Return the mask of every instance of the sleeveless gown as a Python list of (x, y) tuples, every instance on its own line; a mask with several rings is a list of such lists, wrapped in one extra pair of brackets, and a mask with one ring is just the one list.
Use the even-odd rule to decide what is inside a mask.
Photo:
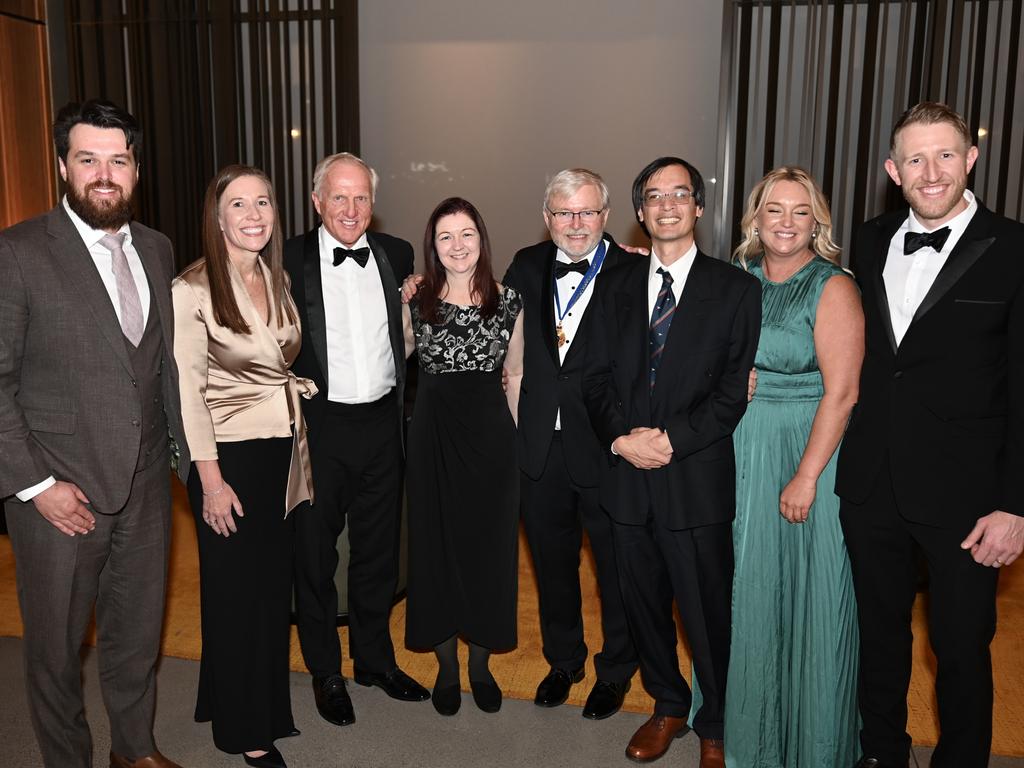
[(515, 321), (522, 306), (521, 296), (509, 286), (501, 291), (495, 316), (484, 320), (478, 308), (440, 303), (438, 325), (423, 322), (415, 302), (410, 305), (420, 368), (415, 406), (409, 433), (407, 478), (409, 546), (409, 564), (406, 642), (410, 648), (429, 649), (457, 633), (469, 641), (490, 649), (508, 649), (516, 644), (519, 484), (514, 423), (501, 385), (502, 367)]
[(815, 501), (804, 524), (790, 524), (779, 513), (779, 497), (801, 460), (824, 388), (812, 339), (817, 309), (826, 281), (844, 270), (817, 256), (782, 284), (766, 280), (759, 263), (749, 269), (762, 283), (762, 328), (755, 366), (758, 372), (757, 391), (734, 435), (737, 479), (737, 510), (733, 529), (735, 561), (732, 610), (732, 636), (725, 711), (725, 748), (727, 768), (816, 768), (853, 765), (859, 755), (856, 686), (858, 663), (857, 616), (850, 567), (839, 520), (839, 500), (834, 492), (837, 449), (818, 479)]

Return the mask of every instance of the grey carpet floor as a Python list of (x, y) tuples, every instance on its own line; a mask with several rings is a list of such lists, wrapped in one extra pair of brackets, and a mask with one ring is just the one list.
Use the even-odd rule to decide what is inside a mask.
[[(332, 767), (359, 768), (531, 768), (543, 766), (595, 768), (632, 766), (623, 751), (632, 733), (646, 717), (624, 712), (602, 722), (584, 721), (579, 708), (567, 706), (543, 710), (526, 701), (506, 700), (499, 714), (487, 715), (476, 709), (469, 694), (464, 694), (462, 710), (453, 718), (438, 717), (429, 702), (411, 704), (392, 701), (380, 691), (348, 683), (358, 721), (342, 729), (323, 722), (315, 712), (308, 674), (291, 674), (293, 714), (302, 736), (280, 740), (277, 745), (292, 768)], [(208, 724), (196, 724), (192, 718), (199, 663), (165, 657), (159, 671), (155, 734), (159, 750), (186, 768), (244, 767), (241, 757), (218, 752), (212, 744)], [(27, 711), (19, 639), (0, 638), (0, 768), (37, 768), (41, 763)], [(108, 766), (109, 730), (100, 696), (94, 649), (87, 649), (83, 668), (87, 714), (93, 732), (95, 768)], [(692, 733), (676, 742), (659, 766), (698, 766), (699, 743)], [(1024, 768), (1024, 759), (992, 757), (989, 768)], [(922, 768), (927, 765), (928, 749), (918, 749), (915, 756)]]

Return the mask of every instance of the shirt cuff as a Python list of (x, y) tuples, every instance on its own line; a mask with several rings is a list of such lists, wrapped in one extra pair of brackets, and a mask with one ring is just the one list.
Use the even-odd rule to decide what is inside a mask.
[(20, 492), (16, 493), (16, 498), (23, 502), (27, 503), (36, 496), (56, 484), (56, 481), (53, 476), (50, 476), (39, 483), (28, 488)]

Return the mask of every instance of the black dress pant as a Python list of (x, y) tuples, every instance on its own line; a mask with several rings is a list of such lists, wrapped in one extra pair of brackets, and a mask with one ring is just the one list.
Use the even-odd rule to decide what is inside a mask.
[(860, 741), (865, 755), (896, 765), (907, 765), (912, 740), (906, 732), (908, 691), (912, 665), (911, 615), (918, 581), (917, 552), (922, 552), (929, 572), (929, 636), (937, 662), (936, 688), (941, 736), (931, 761), (932, 768), (984, 768), (988, 763), (991, 742), (993, 694), (990, 644), (996, 630), (995, 601), (998, 570), (975, 563), (969, 552), (959, 547), (973, 525), (957, 530), (932, 527), (904, 519), (900, 514), (887, 467), (863, 505), (842, 500), (840, 516), (850, 557), (858, 609), (861, 640), (859, 703), (863, 724)]
[(692, 702), (692, 693), (680, 671), (676, 650), (677, 634), (672, 607), (675, 598), (692, 654), (695, 673), (700, 682), (703, 704), (693, 719), (693, 727), (701, 738), (722, 739), (724, 732), (724, 705), (729, 658), (733, 561), (732, 522), (671, 531), (650, 517), (645, 525), (614, 524), (614, 535), (624, 602), (634, 642), (638, 652), (644, 686), (655, 700), (655, 715), (687, 718)]
[(341, 653), (336, 621), (338, 600), (334, 577), (338, 565), (337, 540), (347, 523), (349, 530), (348, 607), (350, 655), (359, 674), (389, 673), (396, 666), (389, 619), (397, 582), (403, 464), (397, 399), (394, 392), (372, 403), (351, 405), (330, 402), (310, 453), (316, 504), (301, 504), (296, 511), (296, 543), (295, 588), (299, 639), (306, 666), (316, 678), (340, 673)]
[(585, 643), (579, 573), (583, 529), (587, 533), (594, 559), (599, 590), (603, 647), (593, 658), (598, 679), (618, 683), (627, 681), (637, 669), (637, 655), (629, 632), (616, 563), (612, 520), (599, 506), (597, 489), (578, 486), (572, 480), (567, 470), (561, 433), (556, 430), (542, 475), (535, 480), (521, 473), (521, 512), (537, 579), (540, 625), (545, 658), (552, 668), (574, 671), (584, 666), (589, 651)]

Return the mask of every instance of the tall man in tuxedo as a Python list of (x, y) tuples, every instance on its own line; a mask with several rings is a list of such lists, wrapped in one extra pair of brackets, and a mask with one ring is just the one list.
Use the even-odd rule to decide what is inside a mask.
[(516, 288), (523, 297), (525, 346), (524, 373), (519, 405), (518, 440), (521, 475), (522, 516), (537, 576), (543, 652), (552, 669), (538, 687), (534, 703), (548, 708), (564, 703), (572, 684), (582, 679), (588, 650), (584, 641), (579, 574), (582, 533), (585, 528), (594, 557), (601, 598), (602, 651), (593, 657), (597, 676), (582, 716), (599, 720), (618, 712), (638, 663), (623, 608), (613, 545), (611, 520), (599, 505), (596, 492), (604, 453), (588, 421), (582, 396), (581, 377), (586, 340), (583, 318), (593, 293), (594, 279), (604, 271), (638, 258), (623, 251), (604, 230), (609, 212), (609, 191), (600, 176), (586, 169), (568, 169), (555, 174), (545, 191), (543, 216), (552, 238), (517, 252), (503, 282)]
[(655, 714), (633, 735), (625, 754), (641, 763), (659, 758), (684, 731), (692, 694), (679, 670), (672, 602), (674, 596), (690, 645), (704, 700), (692, 723), (701, 741), (701, 768), (723, 767), (723, 713), (730, 640), (730, 614), (733, 553), (731, 526), (735, 509), (735, 468), (732, 433), (746, 408), (748, 381), (760, 332), (761, 300), (759, 281), (741, 270), (697, 251), (693, 229), (704, 208), (704, 183), (698, 170), (681, 158), (662, 157), (649, 164), (634, 181), (632, 195), (637, 218), (653, 242), (650, 258), (620, 266), (600, 276), (589, 312), (583, 388), (587, 410), (607, 458), (600, 486), (600, 502), (611, 516), (625, 607), (639, 656), (644, 685), (655, 700)]
[(886, 169), (911, 207), (866, 222), (857, 233), (853, 261), (863, 296), (866, 327), (866, 355), (860, 383), (860, 401), (852, 416), (839, 458), (836, 490), (842, 499), (841, 519), (851, 560), (861, 630), (860, 707), (863, 720), (861, 768), (907, 767), (911, 741), (906, 732), (906, 698), (911, 672), (911, 609), (915, 597), (917, 552), (923, 553), (929, 572), (930, 639), (937, 659), (937, 693), (941, 733), (931, 766), (983, 767), (988, 764), (993, 698), (989, 646), (995, 631), (995, 599), (998, 569), (1019, 557), (1024, 539), (1024, 401), (1024, 226), (989, 212), (965, 186), (978, 154), (963, 118), (943, 104), (922, 103), (905, 112), (894, 127)]
[(321, 396), (303, 402), (313, 472), (315, 503), (301, 505), (296, 512), (296, 598), (299, 638), (305, 662), (312, 675), (316, 703), (322, 718), (339, 726), (354, 723), (355, 716), (341, 671), (341, 649), (336, 625), (337, 595), (334, 578), (338, 563), (336, 540), (347, 523), (349, 530), (348, 606), (350, 646), (357, 684), (378, 686), (393, 698), (408, 701), (426, 701), (430, 693), (397, 667), (388, 623), (397, 581), (403, 472), (402, 414), (406, 362), (398, 285), (414, 268), (411, 244), (383, 233), (369, 233), (378, 174), (357, 157), (341, 152), (323, 159), (314, 170), (312, 200), (323, 225), (286, 242), (284, 258), (302, 325), (302, 349), (292, 368), (297, 375), (315, 380)]
[(32, 721), (46, 768), (87, 768), (92, 765), (92, 743), (83, 708), (79, 651), (95, 605), (99, 677), (110, 723), (112, 768), (176, 768), (157, 751), (153, 737), (156, 665), (160, 644), (171, 521), (168, 431), (176, 438), (183, 474), (190, 465), (181, 422), (170, 293), (174, 264), (171, 244), (164, 235), (131, 221), (133, 195), (138, 178), (141, 131), (134, 117), (108, 101), (66, 105), (57, 116), (53, 133), (67, 196), (52, 211), (0, 232), (0, 487), (16, 562), (18, 591), (24, 627), (25, 673)]

